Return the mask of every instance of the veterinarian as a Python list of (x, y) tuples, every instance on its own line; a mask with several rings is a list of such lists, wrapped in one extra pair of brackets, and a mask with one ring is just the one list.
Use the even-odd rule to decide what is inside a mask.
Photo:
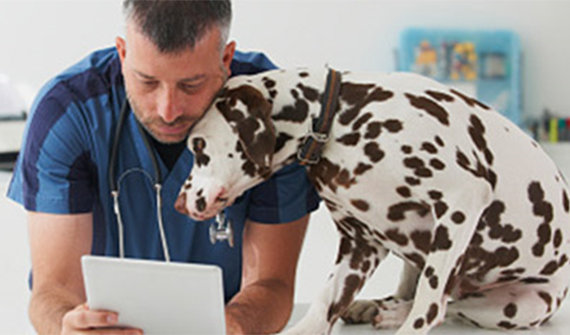
[[(208, 232), (211, 224), (195, 221), (175, 211), (173, 206), (180, 188), (193, 165), (193, 158), (185, 143), (192, 126), (203, 114), (228, 77), (232, 75), (257, 73), (276, 67), (262, 54), (237, 52), (235, 42), (227, 42), (232, 11), (230, 1), (145, 1), (125, 0), (124, 5), (126, 21), (126, 37), (116, 37), (116, 46), (94, 52), (47, 83), (39, 93), (32, 108), (25, 134), (22, 149), (8, 193), (10, 198), (22, 204), (27, 211), (32, 262), (30, 318), (38, 334), (88, 333), (96, 330), (98, 334), (140, 333), (136, 328), (120, 330), (111, 328), (118, 321), (116, 312), (90, 310), (86, 304), (80, 260), (83, 254), (119, 256), (119, 236), (109, 183), (109, 170), (113, 169), (121, 191), (119, 202), (124, 229), (124, 248), (126, 257), (163, 260), (165, 256), (159, 232), (152, 160), (144, 144), (145, 135), (158, 162), (162, 180), (162, 218), (171, 261), (216, 264), (223, 268), (226, 305), (226, 322), (229, 333), (275, 333), (287, 323), (293, 304), (295, 271), (308, 219), (308, 214), (317, 207), (319, 199), (307, 180), (303, 167), (293, 166), (240, 197), (226, 212), (232, 221), (236, 240), (234, 249), (226, 243), (211, 244)], [(122, 106), (126, 106), (128, 112), (119, 137), (114, 138)], [(116, 165), (110, 167), (110, 151), (114, 140), (118, 140)], [(138, 121), (145, 131), (138, 131)]]

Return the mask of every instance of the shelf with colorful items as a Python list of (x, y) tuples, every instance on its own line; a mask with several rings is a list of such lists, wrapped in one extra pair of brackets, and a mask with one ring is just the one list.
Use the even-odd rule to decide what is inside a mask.
[(570, 177), (570, 116), (562, 116), (545, 109), (541, 117), (526, 121), (526, 127), (530, 134), (556, 163), (565, 176)]

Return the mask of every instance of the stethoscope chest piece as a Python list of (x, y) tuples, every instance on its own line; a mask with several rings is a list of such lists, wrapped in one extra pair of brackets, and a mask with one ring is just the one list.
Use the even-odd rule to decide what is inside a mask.
[(219, 241), (223, 241), (227, 240), (230, 247), (234, 248), (234, 242), (233, 229), (231, 220), (226, 218), (224, 211), (223, 211), (218, 214), (216, 218), (216, 222), (211, 224), (209, 232), (210, 237), (210, 241), (213, 245)]

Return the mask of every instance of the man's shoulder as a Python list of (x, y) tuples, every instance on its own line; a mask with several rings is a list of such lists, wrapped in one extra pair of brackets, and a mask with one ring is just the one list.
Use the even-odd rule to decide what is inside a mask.
[(266, 71), (276, 69), (277, 67), (264, 53), (258, 52), (245, 52), (236, 50), (234, 57), (232, 61), (231, 66), (232, 75), (244, 75), (255, 74)]
[(95, 51), (88, 55), (59, 74), (52, 79), (41, 89), (36, 98), (36, 105), (32, 109), (47, 98), (56, 100), (61, 104), (67, 104), (73, 102), (85, 101), (98, 96), (109, 93), (113, 87), (118, 84), (122, 85), (122, 78), (119, 58), (114, 47)]

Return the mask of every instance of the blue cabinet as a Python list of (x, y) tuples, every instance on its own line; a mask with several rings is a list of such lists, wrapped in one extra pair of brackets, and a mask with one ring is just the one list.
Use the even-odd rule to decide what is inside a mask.
[(400, 37), (400, 43), (397, 62), (399, 71), (416, 72), (430, 77), (461, 90), (496, 109), (516, 124), (521, 125), (521, 117), (520, 40), (515, 33), (503, 30), (495, 31), (427, 29), (419, 28), (413, 28), (403, 31)]

